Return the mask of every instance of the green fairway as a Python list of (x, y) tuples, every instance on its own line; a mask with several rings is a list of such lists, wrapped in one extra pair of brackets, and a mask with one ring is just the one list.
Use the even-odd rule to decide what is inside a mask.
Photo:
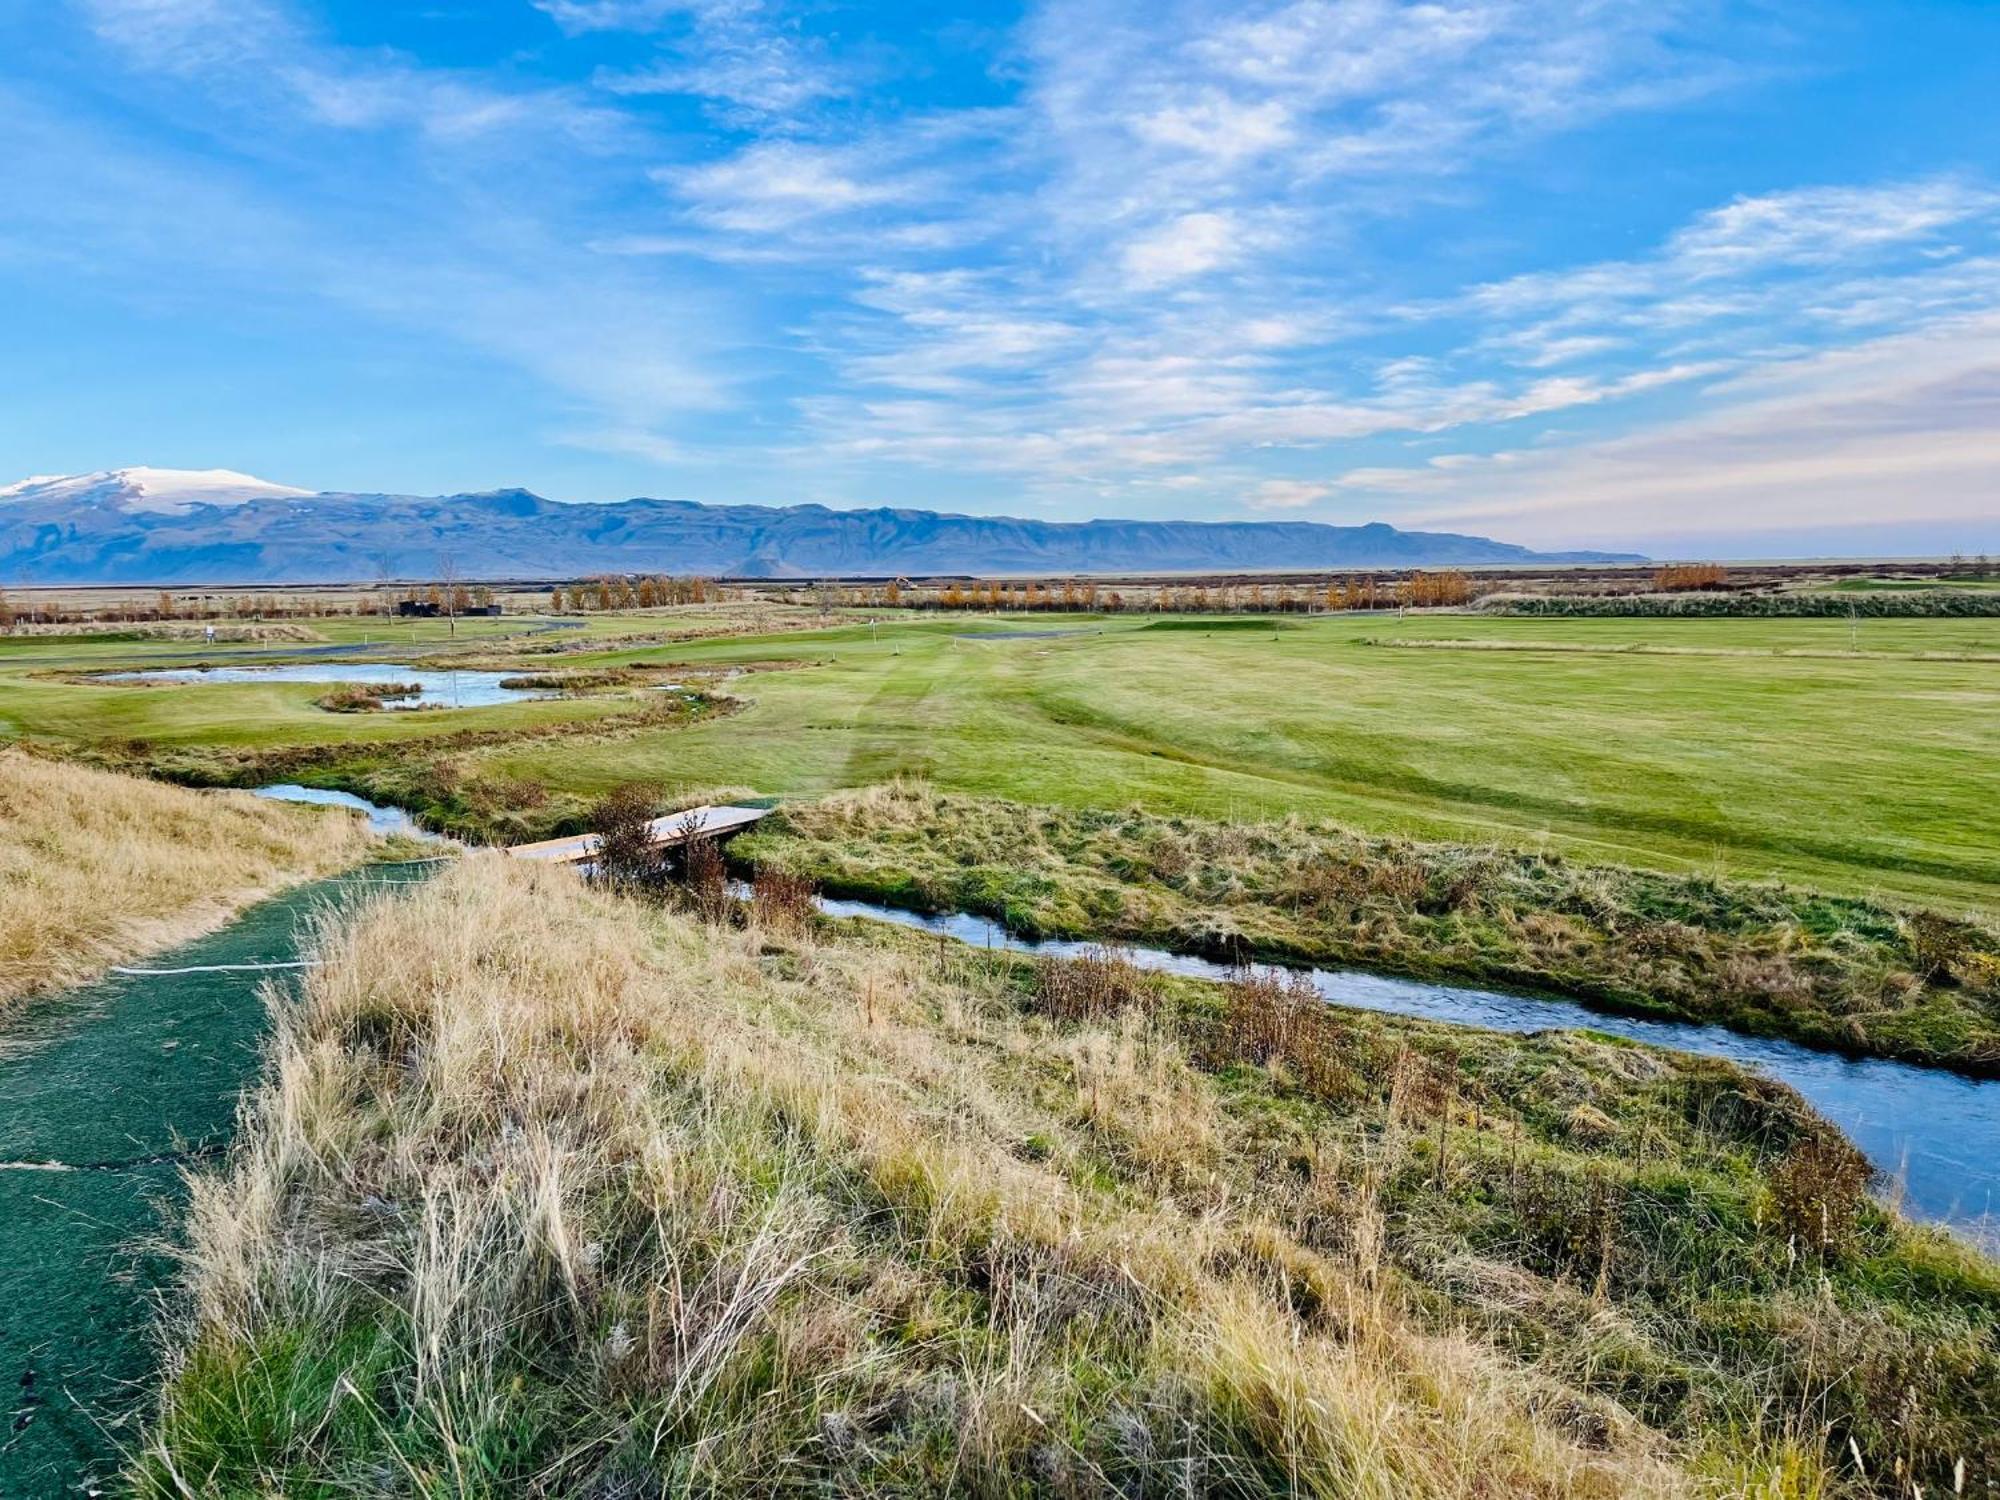
[[(479, 762), (502, 775), (590, 791), (642, 776), (680, 785), (745, 784), (774, 793), (812, 793), (907, 775), (1009, 799), (1086, 806), (1142, 805), (1227, 818), (1307, 812), (1378, 830), (1563, 847), (1599, 860), (1792, 876), (1832, 889), (1891, 893), (1990, 909), (2000, 902), (2000, 671), (1990, 662), (1910, 659), (1918, 653), (2000, 651), (2000, 621), (1865, 621), (1859, 658), (1648, 655), (1385, 649), (1369, 639), (1470, 638), (1499, 643), (1658, 644), (1719, 651), (1848, 650), (1850, 627), (1841, 620), (1526, 620), (1436, 615), (1295, 621), (1296, 630), (1152, 630), (1148, 621), (1093, 621), (1087, 633), (960, 639), (991, 622), (908, 621), (765, 639), (731, 639), (576, 659), (746, 664), (775, 659), (803, 665), (739, 680), (748, 711), (683, 732), (580, 746), (544, 743), (482, 751)], [(999, 625), (999, 629), (1077, 630), (1074, 618)]]
[[(300, 685), (109, 687), (29, 674), (51, 657), (78, 655), (76, 641), (13, 642), (0, 664), (0, 734), (224, 750), (403, 739), (574, 723), (581, 732), (482, 744), (459, 756), (463, 775), (588, 796), (629, 779), (807, 795), (904, 776), (1019, 801), (1257, 818), (1300, 812), (1379, 831), (1564, 849), (1595, 860), (1795, 878), (1827, 889), (2000, 909), (2000, 664), (1969, 658), (2000, 652), (2000, 620), (1519, 619), (1436, 613), (1281, 619), (1268, 629), (1241, 621), (886, 615), (880, 623), (656, 644), (605, 638), (620, 625), (596, 620), (559, 655), (521, 658), (574, 668), (631, 663), (761, 667), (730, 684), (747, 705), (736, 715), (605, 736), (587, 732), (625, 699), (587, 697), (427, 715), (328, 715), (311, 706), (318, 689)], [(170, 642), (92, 646), (92, 668), (157, 656)]]

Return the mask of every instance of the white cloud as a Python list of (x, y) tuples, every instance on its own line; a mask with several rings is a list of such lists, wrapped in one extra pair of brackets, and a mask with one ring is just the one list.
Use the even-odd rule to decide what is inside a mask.
[(1260, 482), (1247, 502), (1251, 508), (1261, 510), (1283, 510), (1304, 508), (1316, 504), (1333, 493), (1333, 487), (1326, 483), (1287, 479), (1274, 479)]
[(2000, 196), (1988, 189), (1952, 179), (1921, 179), (1866, 187), (1818, 186), (1738, 199), (1703, 214), (1670, 237), (1658, 255), (1644, 260), (1603, 262), (1571, 269), (1530, 273), (1477, 287), (1467, 295), (1466, 305), (1493, 316), (1552, 315), (1537, 331), (1545, 335), (1586, 321), (1622, 318), (1654, 324), (1683, 324), (1758, 310), (1762, 296), (1715, 290), (1713, 282), (1776, 270), (1811, 270), (1856, 261), (1881, 252), (1927, 246), (1941, 230), (2000, 215)]
[(1931, 239), (1939, 231), (1994, 212), (2000, 205), (2000, 195), (1952, 179), (1933, 179), (1882, 186), (1814, 188), (1740, 198), (1707, 214), (1673, 237), (1668, 248), (1667, 262), (1697, 279), (1730, 274), (1775, 263), (1798, 265), (1822, 264), (1905, 242)]
[(1231, 215), (1209, 212), (1187, 213), (1129, 242), (1122, 253), (1125, 269), (1143, 285), (1156, 286), (1198, 275), (1227, 265), (1236, 257), (1240, 230)]
[(755, 144), (724, 160), (686, 169), (655, 174), (674, 189), (708, 222), (730, 230), (766, 231), (785, 228), (801, 221), (906, 201), (919, 193), (921, 185), (912, 178), (880, 175), (859, 153), (780, 140)]
[(1337, 481), (1344, 489), (1424, 497), (1421, 519), (1428, 523), (1497, 528), (1528, 541), (1592, 538), (1633, 544), (1678, 536), (1762, 533), (1787, 528), (1855, 526), (1883, 521), (1956, 523), (1990, 538), (2000, 529), (2000, 312), (1797, 358), (1741, 377), (1717, 389), (1708, 410), (1628, 435), (1546, 449), (1517, 450), (1454, 467), (1354, 470)]
[(1289, 109), (1283, 101), (1272, 99), (1249, 102), (1238, 101), (1217, 90), (1208, 90), (1198, 97), (1169, 104), (1149, 114), (1140, 115), (1131, 122), (1131, 129), (1144, 140), (1232, 164), (1290, 145), (1295, 138)]

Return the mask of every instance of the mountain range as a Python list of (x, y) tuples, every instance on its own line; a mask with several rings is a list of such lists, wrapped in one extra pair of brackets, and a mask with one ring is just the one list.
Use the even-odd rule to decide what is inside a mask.
[(837, 510), (814, 504), (775, 507), (637, 498), (615, 503), (561, 503), (519, 488), (432, 497), (307, 491), (228, 470), (177, 470), (136, 467), (69, 476), (38, 476), (0, 487), (0, 585), (322, 583), (435, 578), (446, 572), (465, 579), (557, 579), (608, 572), (760, 577), (1173, 572), (1383, 568), (1635, 560), (1631, 555), (1591, 552), (1543, 553), (1477, 536), (1307, 522), (1209, 522), (1106, 519), (1062, 522), (896, 508)]

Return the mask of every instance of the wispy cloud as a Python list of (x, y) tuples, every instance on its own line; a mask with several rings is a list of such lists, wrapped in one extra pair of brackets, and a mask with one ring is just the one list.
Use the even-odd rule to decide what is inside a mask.
[(1460, 457), (1448, 464), (1351, 471), (1335, 480), (1342, 489), (1421, 502), (1416, 513), (1430, 523), (1504, 528), (1529, 540), (1616, 536), (1656, 542), (1897, 523), (1930, 530), (1957, 525), (1970, 540), (1991, 536), (1995, 524), (1994, 479), (2000, 472), (2000, 311), (1776, 363), (1717, 386), (1703, 410), (1648, 429), (1590, 442)]
[[(1784, 28), (1709, 0), (1033, 0), (1014, 22), (983, 28), (783, 0), (547, 0), (482, 18), (431, 57), (422, 23), (392, 7), (335, 26), (308, 0), (72, 0), (81, 42), (0, 106), (33, 153), (0, 214), (0, 263), (54, 265), (148, 307), (305, 307), (486, 359), (546, 442), (615, 456), (627, 474), (968, 504), (1436, 519), (1615, 541), (1694, 514), (1805, 514), (1793, 495), (1881, 496), (1913, 479), (1926, 440), (1945, 478), (1925, 505), (1956, 515), (1992, 463), (1982, 361), (2000, 305), (2000, 189), (1945, 157), (1895, 178), (1759, 162), (1757, 180), (1681, 156), (1659, 203), (1569, 143), (1657, 132), (1665, 159), (1676, 121), (1768, 86)], [(1516, 221), (1511, 197), (1574, 191), (1579, 211), (1560, 234)], [(1834, 452), (1876, 487), (1823, 477)]]

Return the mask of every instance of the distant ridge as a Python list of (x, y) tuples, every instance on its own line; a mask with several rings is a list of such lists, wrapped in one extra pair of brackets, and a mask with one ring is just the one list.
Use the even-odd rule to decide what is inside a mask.
[(1303, 522), (1047, 521), (893, 508), (835, 510), (815, 504), (773, 507), (638, 498), (606, 504), (561, 504), (520, 489), (430, 497), (305, 491), (232, 471), (127, 468), (74, 476), (40, 476), (0, 487), (0, 585), (299, 583), (435, 576), (446, 558), (462, 578), (555, 578), (616, 571), (770, 577), (964, 573), (1095, 573), (1352, 568), (1639, 560), (1632, 553), (1540, 552), (1476, 536)]

